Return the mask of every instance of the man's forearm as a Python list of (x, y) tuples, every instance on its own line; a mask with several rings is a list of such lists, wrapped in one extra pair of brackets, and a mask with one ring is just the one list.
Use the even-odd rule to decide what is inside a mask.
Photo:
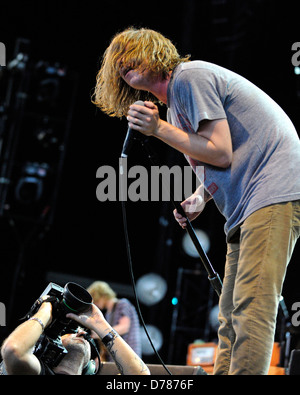
[(115, 362), (117, 367), (119, 371), (122, 375), (149, 375), (150, 373), (148, 368), (145, 364), (134, 351), (114, 329), (107, 323), (103, 322), (93, 329), (104, 343), (105, 346)]
[(75, 320), (80, 324), (96, 333), (102, 341), (103, 343), (114, 360), (121, 374), (126, 375), (149, 375), (150, 373), (148, 368), (134, 351), (104, 318), (100, 310), (93, 304), (91, 309), (87, 314), (83, 313), (78, 316), (72, 313), (68, 313), (67, 317)]
[(33, 317), (39, 319), (37, 320), (33, 319), (26, 321), (16, 328), (3, 343), (1, 350), (1, 354), (7, 370), (9, 374), (18, 374), (19, 370), (22, 373), (30, 372), (32, 374), (38, 373), (39, 367), (32, 353), (33, 348), (43, 332), (43, 326), (46, 327), (49, 320), (49, 315), (46, 311), (40, 310)]
[[(23, 355), (32, 349), (43, 332), (43, 328), (41, 324), (36, 320), (31, 319), (31, 320), (26, 321), (16, 328), (5, 341), (2, 347), (2, 354), (8, 346), (14, 349), (19, 355)], [(47, 324), (47, 319), (46, 314), (39, 310), (33, 317), (38, 318), (43, 324), (45, 328)]]
[[(228, 149), (229, 143), (225, 144), (226, 140), (217, 139), (214, 141), (206, 136), (210, 135), (209, 131), (202, 135), (198, 133), (188, 133), (172, 125), (165, 121), (161, 120), (160, 119), (159, 126), (153, 135), (177, 150), (201, 162), (224, 168), (228, 167), (230, 163), (230, 149)], [(223, 120), (218, 121), (212, 121), (215, 128), (222, 128), (227, 129), (227, 122)], [(228, 134), (226, 129), (226, 134), (224, 131), (224, 135)]]

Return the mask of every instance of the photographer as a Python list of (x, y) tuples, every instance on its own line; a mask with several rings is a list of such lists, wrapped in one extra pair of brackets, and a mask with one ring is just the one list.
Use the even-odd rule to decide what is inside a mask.
[[(37, 312), (28, 320), (23, 323), (14, 330), (4, 342), (1, 351), (2, 357), (7, 375), (49, 375), (53, 374), (76, 375), (81, 375), (83, 370), (90, 360), (91, 356), (91, 352), (89, 342), (83, 337), (84, 331), (62, 336), (62, 344), (66, 348), (67, 352), (59, 364), (51, 369), (34, 354), (33, 350), (37, 342), (47, 326), (51, 323), (52, 317), (52, 304), (49, 302), (43, 302)], [(66, 317), (75, 321), (86, 328), (94, 331), (100, 338), (115, 362), (120, 373), (124, 375), (146, 375), (150, 374), (149, 369), (128, 345), (107, 322), (104, 318), (100, 310), (92, 303), (90, 309), (86, 312), (76, 315), (72, 313), (67, 314)]]

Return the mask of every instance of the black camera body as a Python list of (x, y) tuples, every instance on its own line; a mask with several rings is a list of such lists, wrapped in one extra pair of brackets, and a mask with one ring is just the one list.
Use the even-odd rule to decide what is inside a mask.
[(34, 354), (44, 362), (50, 368), (57, 366), (65, 355), (68, 353), (62, 343), (61, 338), (64, 334), (76, 333), (80, 327), (78, 323), (73, 320), (66, 318), (67, 313), (71, 313), (79, 314), (88, 310), (92, 303), (92, 298), (86, 289), (75, 283), (69, 282), (63, 288), (56, 284), (50, 283), (32, 307), (30, 311), (27, 315), (27, 319), (34, 315), (38, 310), (42, 302), (43, 302), (42, 297), (48, 295), (49, 299), (45, 300), (51, 302), (52, 306), (52, 322), (45, 328), (44, 332), (37, 343), (35, 349)]

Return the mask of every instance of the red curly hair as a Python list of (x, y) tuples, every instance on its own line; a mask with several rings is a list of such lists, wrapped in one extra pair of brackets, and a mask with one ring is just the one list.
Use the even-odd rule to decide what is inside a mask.
[(106, 50), (104, 54), (102, 63), (96, 79), (96, 85), (92, 99), (92, 102), (104, 112), (111, 116), (120, 117), (127, 115), (129, 106), (134, 102), (138, 100), (150, 100), (156, 103), (157, 99), (150, 93), (133, 89), (123, 80), (120, 74), (121, 67), (129, 67), (138, 70), (143, 70), (148, 69), (155, 75), (159, 75), (164, 78), (180, 63), (189, 61), (189, 56), (182, 58), (178, 53), (176, 48), (171, 41), (156, 31), (142, 28), (142, 29), (129, 28), (124, 31), (114, 36), (109, 46)]

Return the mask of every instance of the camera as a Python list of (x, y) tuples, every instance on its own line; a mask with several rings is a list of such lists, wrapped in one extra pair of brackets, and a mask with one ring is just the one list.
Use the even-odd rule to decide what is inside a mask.
[(31, 308), (30, 312), (26, 316), (27, 319), (34, 315), (38, 310), (43, 302), (42, 296), (48, 295), (50, 297), (44, 301), (52, 303), (52, 322), (45, 328), (44, 332), (35, 346), (34, 354), (44, 362), (50, 368), (57, 366), (65, 355), (67, 354), (67, 351), (63, 345), (61, 339), (61, 335), (77, 332), (80, 326), (73, 320), (66, 318), (66, 313), (73, 313), (78, 314), (87, 311), (91, 306), (92, 302), (92, 298), (88, 291), (76, 283), (70, 282), (66, 284), (64, 288), (51, 282)]

